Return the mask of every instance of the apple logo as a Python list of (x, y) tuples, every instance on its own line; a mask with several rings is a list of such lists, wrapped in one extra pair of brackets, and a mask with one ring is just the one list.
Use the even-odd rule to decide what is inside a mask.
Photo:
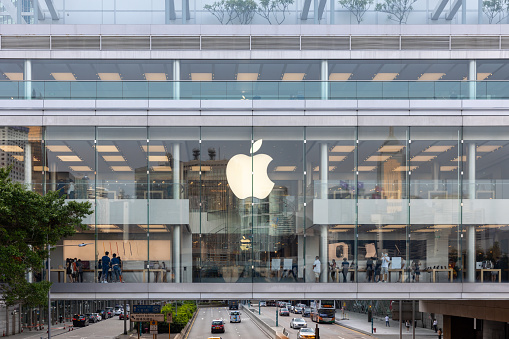
[(229, 185), (235, 195), (240, 199), (244, 199), (252, 196), (259, 199), (263, 199), (267, 197), (273, 189), (274, 183), (269, 178), (267, 172), (268, 165), (273, 159), (268, 155), (264, 154), (252, 155), (262, 147), (262, 140), (257, 140), (252, 146), (250, 151), (251, 155), (238, 154), (232, 157), (227, 164), (226, 175)]

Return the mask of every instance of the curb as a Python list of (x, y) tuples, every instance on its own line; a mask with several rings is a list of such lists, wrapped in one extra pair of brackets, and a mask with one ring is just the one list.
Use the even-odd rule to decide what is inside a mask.
[(348, 329), (356, 331), (366, 335), (374, 337), (374, 334), (371, 333), (354, 327), (349, 325), (344, 325), (346, 324), (339, 322), (337, 319), (335, 323), (336, 324), (340, 326), (344, 327)]

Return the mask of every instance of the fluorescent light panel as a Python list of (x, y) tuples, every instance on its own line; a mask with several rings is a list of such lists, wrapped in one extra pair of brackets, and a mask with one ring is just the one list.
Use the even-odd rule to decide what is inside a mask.
[(19, 73), (7, 72), (8, 73), (4, 73), (4, 74), (9, 80), (14, 81), (22, 81), (24, 80), (23, 73)]
[(163, 155), (149, 155), (149, 161), (154, 162), (167, 162), (169, 161), (167, 156)]
[(361, 172), (368, 172), (373, 170), (376, 169), (376, 166), (358, 166), (357, 170)]
[(110, 153), (119, 152), (118, 148), (114, 145), (97, 145), (96, 148), (98, 152), (106, 152)]
[(417, 155), (419, 156), (414, 156), (411, 160), (411, 161), (416, 162), (424, 162), (432, 160), (433, 159), (437, 157), (435, 156), (431, 156), (421, 155)]
[(476, 149), (477, 152), (492, 152), (503, 147), (500, 145), (481, 145), (483, 146), (478, 146)]
[(458, 225), (434, 225), (429, 228), (438, 229), (448, 229), (456, 227)]
[(377, 152), (395, 153), (398, 152), (404, 148), (406, 146), (400, 145), (385, 145), (381, 147)]
[(102, 155), (103, 159), (108, 162), (124, 162), (125, 160), (123, 156), (117, 155)]
[(382, 227), (384, 228), (397, 229), (406, 228), (406, 225), (402, 224), (403, 225), (386, 225)]
[(421, 76), (417, 79), (420, 81), (436, 81), (441, 79), (445, 74), (446, 73), (423, 73), (425, 74), (421, 74)]
[(410, 171), (414, 170), (418, 168), (418, 166), (399, 166), (397, 167), (396, 168), (392, 170), (395, 171)]
[(172, 171), (171, 167), (169, 166), (153, 166), (152, 169), (154, 172), (167, 172)]
[(392, 157), (389, 155), (375, 155), (368, 157), (365, 161), (369, 162), (378, 161), (385, 161)]
[[(336, 166), (330, 166), (328, 167), (330, 172), (331, 171), (332, 171), (336, 169), (338, 167)], [(315, 166), (317, 167), (314, 167), (313, 171), (316, 172), (320, 171), (319, 170), (319, 166)]]
[(400, 73), (377, 73), (373, 78), (372, 80), (375, 81), (391, 81), (395, 79), (399, 74)]
[(165, 81), (167, 80), (167, 76), (166, 73), (145, 73), (145, 79), (148, 81)]
[(211, 171), (211, 166), (191, 166), (191, 171), (198, 172), (201, 170), (203, 172), (207, 171)]
[(449, 150), (455, 146), (453, 145), (446, 145), (442, 146), (431, 146), (422, 152), (433, 152), (438, 153), (445, 152)]
[(340, 162), (344, 160), (347, 156), (339, 155), (330, 155), (329, 157), (329, 161), (332, 162)]
[(58, 155), (57, 158), (64, 162), (81, 162), (82, 160), (82, 159), (75, 155)]
[(33, 167), (34, 171), (39, 172), (45, 171), (49, 171), (49, 168), (46, 166), (42, 167), (44, 166), (35, 166)]
[(53, 78), (58, 81), (74, 81), (76, 80), (75, 76), (71, 73), (65, 73), (61, 72), (63, 73), (50, 73)]
[(146, 146), (148, 145), (143, 145), (141, 146), (144, 152), (148, 152), (146, 151), (153, 152), (166, 152), (164, 145), (154, 145)]
[(491, 73), (477, 73), (477, 80), (480, 81), (484, 80), (493, 74)]
[(15, 153), (19, 152), (23, 152), (23, 150), (20, 146), (14, 145), (0, 145), (0, 150), (4, 151), (5, 152), (11, 152)]
[(344, 81), (349, 80), (350, 76), (351, 78), (352, 73), (331, 73), (329, 76), (329, 81)]
[(70, 169), (74, 171), (85, 172), (90, 172), (93, 170), (88, 166), (69, 166)]
[(458, 166), (440, 166), (440, 171), (445, 172), (457, 170)]
[(352, 229), (356, 226), (354, 225), (334, 225), (333, 228), (336, 229), (341, 228)]
[(354, 151), (355, 147), (356, 146), (338, 145), (336, 146), (334, 146), (330, 152), (344, 153), (348, 153)]
[(99, 78), (103, 81), (120, 81), (122, 80), (120, 74), (118, 73), (98, 73)]
[(212, 73), (191, 73), (191, 80), (194, 81), (212, 81), (213, 75)]
[(296, 170), (296, 166), (275, 166), (277, 167), (273, 170), (276, 172), (291, 172)]
[(304, 78), (306, 74), (307, 73), (284, 73), (282, 79), (284, 81), (302, 81)]
[(131, 167), (129, 166), (111, 166), (112, 171), (121, 172), (127, 172), (132, 171)]
[(11, 155), (13, 158), (21, 162), (25, 161), (24, 160), (24, 156), (22, 155)]
[(258, 73), (237, 73), (237, 81), (257, 81), (258, 77)]
[(60, 153), (72, 152), (72, 151), (68, 146), (64, 145), (48, 145), (47, 144), (46, 149), (52, 152), (62, 152)]

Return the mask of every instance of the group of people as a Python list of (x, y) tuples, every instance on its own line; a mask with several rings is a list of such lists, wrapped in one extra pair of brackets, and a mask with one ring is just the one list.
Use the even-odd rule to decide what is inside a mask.
[(70, 258), (66, 258), (66, 272), (68, 279), (69, 282), (74, 283), (78, 282), (82, 283), (83, 281), (83, 264), (80, 259), (74, 258), (75, 259)]
[[(343, 282), (347, 282), (347, 278), (349, 269), (354, 267), (353, 266), (353, 262), (352, 264), (349, 263), (347, 258), (345, 257), (344, 257), (342, 262), (341, 262), (340, 266), (336, 263), (335, 259), (332, 259), (331, 263), (329, 263), (329, 271), (333, 282), (336, 281), (336, 273), (339, 267), (340, 268), (339, 272), (342, 274), (343, 278)], [(349, 279), (353, 282), (354, 280), (354, 275), (352, 274)]]
[(98, 282), (108, 283), (108, 281), (115, 282), (119, 282), (123, 283), (122, 274), (122, 262), (120, 257), (117, 257), (116, 253), (113, 253), (111, 260), (108, 251), (106, 251), (104, 256), (99, 260), (98, 265), (99, 272), (98, 273)]

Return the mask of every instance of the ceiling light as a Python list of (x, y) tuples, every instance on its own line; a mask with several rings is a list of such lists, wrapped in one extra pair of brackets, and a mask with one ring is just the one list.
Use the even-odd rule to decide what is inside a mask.
[(374, 230), (370, 230), (367, 232), (378, 233), (383, 233), (381, 232), (385, 233), (392, 232), (395, 230), (393, 229), (372, 229)]
[(127, 172), (132, 171), (131, 167), (129, 166), (111, 166), (112, 171), (121, 172)]
[(23, 150), (20, 146), (14, 145), (0, 145), (0, 150), (1, 150), (5, 152), (15, 152), (13, 153), (19, 152), (23, 152)]
[(14, 81), (22, 81), (24, 80), (23, 75), (23, 73), (18, 73), (6, 72), (8, 73), (4, 73), (4, 74), (9, 80)]
[(58, 81), (75, 81), (76, 79), (73, 73), (50, 73), (53, 78)]
[(306, 74), (307, 73), (284, 73), (282, 79), (284, 81), (302, 81), (304, 78)]
[(171, 167), (169, 166), (153, 166), (152, 169), (154, 172), (167, 172), (172, 171)]
[(147, 150), (150, 152), (166, 152), (164, 145), (154, 145), (146, 146), (148, 145), (143, 145), (141, 146), (144, 152), (147, 152)]
[(371, 171), (377, 168), (375, 167), (377, 166), (358, 166), (357, 170), (360, 171)]
[(347, 232), (350, 230), (346, 229), (330, 229), (329, 232), (334, 233)]
[(237, 81), (257, 81), (258, 77), (258, 73), (238, 73), (237, 76)]
[(412, 231), (412, 233), (433, 233), (437, 231), (433, 229), (420, 229), (418, 230)]
[(96, 145), (97, 152), (108, 152), (112, 153), (115, 152), (119, 152), (118, 148), (114, 145), (98, 145), (97, 147)]
[(446, 145), (442, 146), (431, 146), (422, 152), (434, 152), (438, 153), (441, 152), (445, 152), (449, 150), (455, 146), (453, 145)]
[(419, 156), (414, 156), (410, 161), (418, 162), (422, 162), (429, 161), (435, 158), (436, 158), (436, 156), (432, 156), (418, 155)]
[(150, 162), (167, 162), (169, 161), (167, 156), (163, 155), (149, 155), (148, 158)]
[(392, 157), (389, 155), (375, 155), (368, 157), (365, 161), (371, 162), (374, 161), (385, 161)]
[(440, 166), (440, 171), (444, 171), (442, 172), (448, 171), (452, 171), (457, 170), (458, 166)]
[(478, 146), (476, 149), (477, 152), (492, 152), (503, 147), (500, 145), (481, 145), (483, 146)]
[(384, 228), (388, 228), (397, 229), (406, 228), (407, 225), (403, 224), (401, 225), (386, 225), (382, 227)]
[[(461, 158), (463, 162), (466, 162), (467, 160), (467, 156), (465, 155), (464, 154)], [(458, 157), (457, 157), (453, 159), (452, 158), (451, 162), (458, 162), (460, 158)], [(475, 157), (477, 158), (475, 159), (479, 159), (482, 157), (479, 155)]]
[(276, 166), (274, 170), (276, 172), (292, 172), (296, 170), (296, 166)]
[(81, 162), (82, 160), (81, 158), (75, 155), (58, 155), (57, 158), (64, 162)]
[(25, 161), (24, 160), (24, 156), (22, 155), (12, 155), (13, 158), (21, 162)]
[(423, 73), (425, 74), (421, 74), (421, 76), (417, 79), (420, 81), (436, 81), (441, 79), (445, 74), (446, 73)]
[(212, 73), (191, 73), (191, 80), (194, 81), (212, 81), (213, 77)]
[(448, 229), (453, 228), (458, 226), (456, 225), (434, 225), (429, 228), (438, 229)]
[(88, 166), (69, 166), (70, 169), (74, 171), (85, 172), (89, 172), (93, 170)]
[(391, 81), (395, 79), (399, 74), (400, 73), (377, 73), (373, 78), (372, 80), (375, 81)]
[(480, 81), (484, 80), (493, 74), (491, 73), (477, 73), (477, 80)]
[(105, 161), (114, 162), (124, 162), (125, 160), (123, 156), (115, 155), (104, 155), (102, 156)]
[(122, 80), (120, 74), (118, 73), (98, 73), (99, 78), (103, 81), (120, 81)]
[[(329, 171), (332, 171), (336, 169), (338, 167), (336, 166), (329, 166)], [(315, 166), (317, 167), (314, 167), (313, 171), (316, 172), (320, 171), (319, 170), (319, 166)]]
[(412, 171), (418, 168), (418, 166), (399, 166), (392, 170), (395, 171)]
[(352, 73), (331, 73), (329, 76), (329, 81), (344, 81), (349, 80), (350, 76), (351, 78)]
[(148, 81), (165, 81), (167, 80), (167, 76), (166, 73), (145, 73), (145, 79)]
[(332, 162), (340, 162), (344, 160), (347, 156), (339, 155), (340, 156), (336, 155), (330, 155), (329, 157), (329, 161)]
[(354, 225), (334, 225), (333, 227), (334, 229), (341, 228), (345, 228), (352, 229), (356, 226)]
[(33, 167), (34, 171), (39, 172), (45, 171), (49, 171), (49, 168), (46, 166), (42, 167), (44, 166), (35, 166)]
[(120, 228), (116, 225), (110, 224), (99, 224), (95, 225), (88, 225), (93, 227), (91, 228), (104, 229), (116, 229)]
[(64, 145), (48, 145), (47, 144), (46, 149), (52, 152), (60, 152), (64, 153), (68, 152), (72, 152), (72, 151), (68, 146)]
[(334, 146), (330, 152), (338, 152), (347, 153), (352, 152), (355, 148), (355, 146), (337, 145), (338, 146)]
[(211, 171), (211, 166), (191, 166), (191, 171), (197, 172), (202, 171), (202, 172), (207, 171)]
[(385, 145), (381, 147), (377, 152), (395, 153), (398, 152), (406, 146), (400, 145)]

